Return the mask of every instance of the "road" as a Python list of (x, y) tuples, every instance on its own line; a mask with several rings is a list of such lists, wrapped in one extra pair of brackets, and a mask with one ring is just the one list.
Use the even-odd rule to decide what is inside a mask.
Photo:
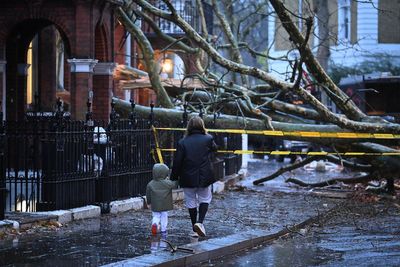
[[(359, 193), (355, 192), (352, 198), (346, 200), (332, 213), (317, 224), (270, 243), (225, 258), (202, 264), (202, 267), (211, 266), (217, 267), (228, 266), (358, 266), (400, 266), (400, 197), (367, 195), (362, 191)], [(282, 183), (283, 179), (281, 176), (278, 180), (267, 182), (264, 187), (252, 187), (250, 181), (244, 181), (247, 185), (260, 191), (269, 190), (294, 190)]]

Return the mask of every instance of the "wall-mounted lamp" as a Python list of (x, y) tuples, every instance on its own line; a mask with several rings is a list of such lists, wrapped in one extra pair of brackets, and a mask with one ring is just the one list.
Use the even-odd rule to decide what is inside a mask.
[(162, 63), (162, 72), (164, 72), (170, 74), (172, 73), (173, 69), (173, 60), (169, 58), (165, 58)]

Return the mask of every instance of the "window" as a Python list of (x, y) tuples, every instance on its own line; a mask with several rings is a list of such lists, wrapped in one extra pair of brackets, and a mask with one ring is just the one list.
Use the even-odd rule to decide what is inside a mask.
[(350, 0), (340, 0), (339, 3), (339, 30), (339, 38), (342, 39), (349, 40), (350, 34)]
[(378, 7), (378, 43), (400, 43), (400, 26), (399, 28), (400, 20), (400, 0), (379, 0)]
[(357, 11), (357, 2), (356, 0), (352, 0), (351, 2), (350, 11), (351, 18), (350, 19), (350, 40), (351, 44), (353, 44), (357, 43), (357, 38), (358, 40), (357, 33), (357, 18), (358, 20)]

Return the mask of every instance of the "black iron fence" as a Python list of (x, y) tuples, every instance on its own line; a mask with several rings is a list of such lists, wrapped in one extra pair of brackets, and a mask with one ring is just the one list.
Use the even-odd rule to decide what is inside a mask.
[(6, 192), (5, 170), (5, 163), (4, 165), (5, 157), (4, 149), (6, 145), (5, 142), (6, 139), (4, 131), (3, 120), (3, 114), (0, 110), (0, 219), (3, 219), (4, 217), (5, 206)]
[[(218, 139), (222, 141), (219, 141), (219, 145), (222, 150), (240, 150), (242, 145), (242, 142), (241, 135), (235, 134), (231, 134), (228, 133), (224, 134), (219, 134)], [(242, 163), (242, 156), (239, 154), (224, 154), (223, 157), (224, 161), (225, 175), (231, 175), (238, 172), (240, 170)]]
[(24, 121), (13, 122), (0, 120), (0, 219), (4, 217), (4, 211), (17, 211), (26, 212), (73, 208), (95, 203), (106, 204), (113, 200), (145, 194), (146, 185), (151, 179), (151, 172), (154, 162), (150, 152), (153, 145), (153, 136), (149, 120), (139, 119), (133, 116), (126, 120), (119, 119), (113, 111), (110, 122), (92, 121), (90, 111), (86, 121), (73, 121), (59, 109), (56, 113), (29, 113)]
[[(155, 147), (152, 125), (161, 126), (160, 122), (155, 123), (152, 115), (147, 119), (137, 119), (134, 110), (135, 106), (132, 102), (132, 111), (128, 119), (119, 119), (113, 108), (109, 123), (92, 120), (91, 112), (88, 112), (86, 121), (72, 121), (67, 114), (62, 112), (59, 104), (58, 111), (53, 113), (28, 113), (24, 121), (4, 121), (0, 117), (0, 219), (4, 219), (4, 211), (8, 212), (12, 211), (29, 212), (72, 208), (92, 204), (97, 204), (106, 209), (111, 201), (145, 194), (147, 184), (151, 179), (152, 167), (154, 163), (154, 156), (152, 152)], [(212, 159), (215, 177), (219, 179), (239, 171), (241, 164), (241, 155), (221, 154)], [(216, 142), (220, 149), (239, 149), (241, 142), (240, 135), (214, 133)], [(173, 148), (185, 132), (179, 131), (159, 132), (158, 140), (162, 148)], [(174, 153), (163, 153), (164, 161), (171, 167)], [(185, 111), (180, 127), (186, 127), (188, 115)], [(213, 128), (212, 124), (206, 127)]]

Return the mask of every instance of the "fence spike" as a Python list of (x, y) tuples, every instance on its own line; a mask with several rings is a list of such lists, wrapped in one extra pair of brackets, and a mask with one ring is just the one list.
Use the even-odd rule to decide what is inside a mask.
[(111, 102), (111, 108), (110, 119), (110, 123), (113, 123), (117, 118), (116, 112), (115, 109), (115, 103), (113, 99)]
[(135, 109), (136, 104), (135, 104), (134, 100), (130, 99), (131, 107), (131, 111), (129, 117), (129, 118), (134, 127), (136, 128), (137, 124), (136, 114)]
[(62, 102), (60, 97), (58, 97), (57, 100), (57, 111), (61, 112), (62, 106)]
[(93, 117), (93, 115), (91, 110), (92, 102), (91, 104), (90, 99), (89, 97), (86, 104), (87, 104), (86, 123), (86, 125), (90, 127), (94, 126)]
[(154, 125), (154, 104), (152, 100), (150, 104), (151, 111), (149, 116), (150, 124), (150, 125)]

